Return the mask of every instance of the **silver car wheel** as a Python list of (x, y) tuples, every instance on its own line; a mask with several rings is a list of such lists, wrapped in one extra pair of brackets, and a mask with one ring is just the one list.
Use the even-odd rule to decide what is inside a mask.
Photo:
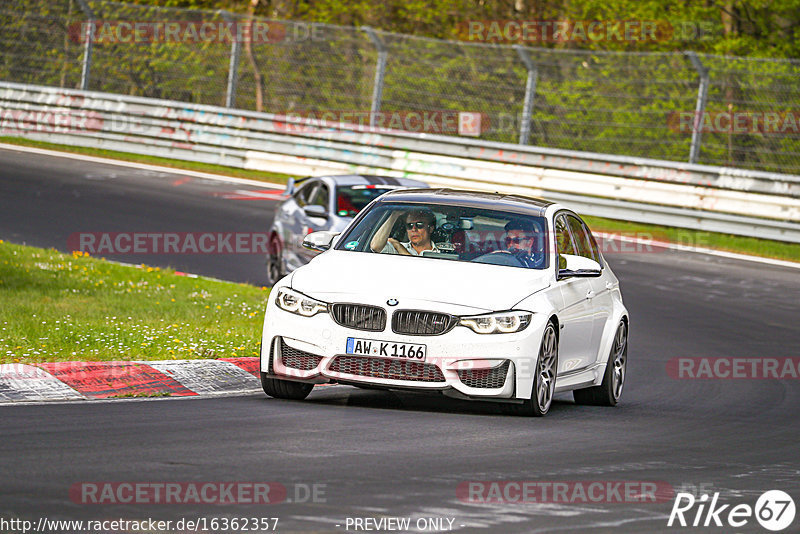
[(275, 236), (271, 242), (269, 248), (269, 253), (267, 259), (267, 272), (270, 284), (274, 284), (282, 278), (282, 252), (280, 242)]
[(612, 350), (613, 365), (612, 384), (612, 391), (615, 399), (618, 400), (620, 398), (623, 388), (626, 374), (627, 354), (627, 327), (624, 321), (620, 323), (616, 333), (614, 343)]
[(557, 360), (557, 340), (555, 330), (551, 322), (545, 329), (539, 357), (538, 370), (537, 391), (536, 393), (539, 410), (543, 413), (547, 412), (552, 402), (555, 386), (555, 372)]

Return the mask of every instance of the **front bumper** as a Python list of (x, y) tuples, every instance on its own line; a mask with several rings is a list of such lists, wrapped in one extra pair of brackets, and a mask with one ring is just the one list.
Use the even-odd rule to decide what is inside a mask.
[[(344, 327), (336, 323), (327, 312), (310, 317), (301, 317), (278, 308), (271, 298), (266, 314), (262, 339), (261, 371), (276, 378), (319, 384), (336, 382), (399, 389), (438, 390), (461, 397), (481, 399), (528, 399), (530, 395), (541, 338), (548, 317), (534, 314), (530, 325), (524, 331), (508, 334), (478, 334), (466, 327), (457, 326), (445, 334), (426, 336), (393, 333), (390, 320), (383, 331), (375, 332)], [(396, 343), (426, 344), (427, 357), (423, 363), (406, 359), (345, 354), (348, 337)], [(453, 313), (452, 309), (436, 309), (428, 303), (428, 310)]]

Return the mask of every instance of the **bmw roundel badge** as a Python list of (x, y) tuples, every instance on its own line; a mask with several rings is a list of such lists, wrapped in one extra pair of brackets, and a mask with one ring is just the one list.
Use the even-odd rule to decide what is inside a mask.
[(395, 306), (400, 302), (396, 299), (393, 298), (386, 301), (387, 305), (391, 306)]

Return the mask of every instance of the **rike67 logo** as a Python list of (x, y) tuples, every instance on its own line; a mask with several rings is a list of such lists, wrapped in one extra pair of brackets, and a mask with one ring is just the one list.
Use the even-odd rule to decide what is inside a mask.
[(781, 490), (771, 490), (762, 494), (756, 502), (754, 507), (745, 503), (734, 504), (718, 504), (720, 492), (715, 492), (709, 500), (709, 494), (703, 494), (698, 498), (691, 494), (681, 492), (677, 494), (668, 521), (668, 526), (693, 527), (725, 527), (742, 528), (751, 523), (754, 518), (764, 529), (776, 532), (786, 529), (793, 523), (796, 511), (794, 501), (791, 496)]

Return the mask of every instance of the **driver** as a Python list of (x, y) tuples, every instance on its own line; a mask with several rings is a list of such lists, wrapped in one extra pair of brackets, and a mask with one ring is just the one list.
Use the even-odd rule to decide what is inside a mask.
[(505, 239), (506, 251), (514, 256), (523, 266), (531, 268), (537, 267), (538, 262), (534, 256), (533, 247), (536, 241), (537, 233), (533, 223), (522, 219), (513, 219), (505, 225), (506, 236)]
[(399, 211), (394, 212), (376, 233), (371, 242), (371, 248), (373, 252), (407, 255), (421, 255), (423, 251), (428, 250), (436, 252), (441, 252), (431, 240), (431, 235), (435, 227), (435, 215), (429, 208), (409, 210), (405, 215), (405, 228), (409, 237), (409, 242), (401, 242), (389, 236), (395, 222), (403, 213)]

